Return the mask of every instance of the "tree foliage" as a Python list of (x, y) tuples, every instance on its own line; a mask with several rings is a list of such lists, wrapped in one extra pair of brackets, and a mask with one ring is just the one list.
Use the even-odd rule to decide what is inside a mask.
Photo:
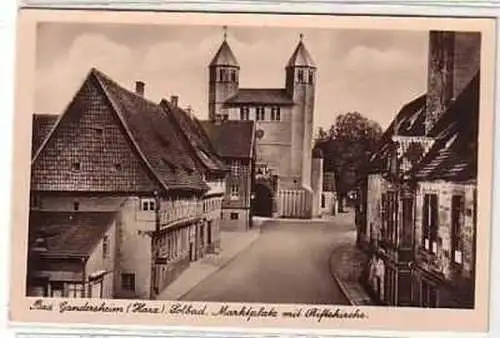
[(326, 132), (323, 128), (319, 128), (316, 138), (316, 144), (320, 147), (323, 152), (324, 158), (324, 166), (326, 171), (334, 172), (337, 193), (341, 201), (356, 184), (363, 174), (362, 170), (367, 163), (371, 155), (376, 149), (377, 144), (382, 134), (382, 128), (378, 123), (367, 118), (357, 112), (349, 112), (349, 113), (338, 115), (333, 125)]

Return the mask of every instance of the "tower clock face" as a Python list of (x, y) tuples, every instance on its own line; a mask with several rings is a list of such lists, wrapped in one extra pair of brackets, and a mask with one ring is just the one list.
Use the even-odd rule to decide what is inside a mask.
[(262, 138), (264, 135), (264, 131), (262, 129), (258, 129), (257, 131), (256, 129), (256, 136), (258, 139), (262, 139)]

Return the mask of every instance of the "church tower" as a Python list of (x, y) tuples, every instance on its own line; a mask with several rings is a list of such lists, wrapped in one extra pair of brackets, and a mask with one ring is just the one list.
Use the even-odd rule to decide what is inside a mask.
[(222, 117), (227, 117), (222, 108), (224, 102), (238, 92), (239, 82), (239, 65), (227, 41), (227, 36), (226, 27), (224, 27), (224, 39), (220, 47), (209, 65), (209, 120), (215, 120), (218, 114)]
[(286, 82), (285, 87), (288, 94), (294, 100), (294, 105), (291, 116), (291, 172), (293, 176), (299, 178), (297, 182), (304, 189), (311, 191), (311, 171), (313, 139), (313, 118), (315, 98), (316, 66), (305, 46), (303, 42), (303, 36), (301, 33), (299, 43), (288, 62), (286, 68)]

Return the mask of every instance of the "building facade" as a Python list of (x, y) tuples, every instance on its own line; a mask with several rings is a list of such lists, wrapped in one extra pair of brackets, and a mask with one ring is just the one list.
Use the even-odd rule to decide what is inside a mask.
[(256, 215), (265, 216), (309, 218), (313, 216), (313, 200), (318, 198), (312, 188), (313, 162), (312, 158), (313, 138), (313, 121), (315, 97), (316, 73), (317, 69), (301, 38), (285, 69), (285, 88), (240, 88), (239, 83), (240, 66), (228, 43), (225, 39), (209, 65), (209, 120), (254, 120), (256, 130), (255, 197)]
[(160, 104), (164, 109), (175, 125), (181, 132), (187, 147), (191, 152), (198, 170), (202, 175), (203, 180), (208, 188), (202, 199), (202, 209), (203, 217), (202, 222), (205, 229), (202, 234), (206, 233), (207, 252), (216, 252), (220, 247), (220, 229), (221, 217), (223, 216), (222, 207), (223, 202), (226, 192), (226, 178), (228, 174), (227, 168), (223, 161), (219, 156), (216, 149), (212, 144), (201, 123), (192, 113), (190, 109), (185, 110), (180, 108), (178, 104), (178, 96), (172, 96), (170, 102), (166, 100), (162, 100)]
[(213, 121), (202, 121), (202, 125), (217, 152), (221, 157), (228, 169), (228, 176), (226, 177), (225, 196), (222, 203), (221, 218), (221, 229), (228, 231), (246, 231), (252, 227), (252, 207), (254, 192), (255, 158), (255, 126), (253, 121), (245, 121), (225, 120), (220, 119)]
[(55, 212), (33, 211), (30, 215), (30, 226), (29, 241), (30, 245), (27, 287), (27, 295), (34, 297), (88, 298), (112, 298), (115, 290), (115, 273), (117, 228), (116, 224), (115, 213), (111, 212)]
[[(357, 214), (358, 244), (370, 253), (371, 258), (363, 280), (380, 303), (396, 306), (458, 307), (471, 307), (473, 303), (467, 296), (473, 295), (475, 231), (474, 201), (475, 171), (477, 148), (473, 141), (454, 143), (458, 139), (477, 140), (477, 129), (474, 129), (478, 106), (480, 35), (475, 33), (447, 32), (432, 31), (429, 36), (428, 92), (405, 105), (395, 118), (382, 137), (379, 149), (371, 158), (366, 178), (361, 184)], [(453, 273), (447, 268), (453, 257), (466, 261), (460, 273)], [(466, 256), (460, 251), (455, 255), (451, 243), (459, 241), (461, 248), (468, 247)], [(450, 230), (457, 224), (466, 229), (467, 236)], [(463, 171), (470, 173), (446, 177), (441, 170), (450, 172)], [(422, 174), (422, 170), (441, 171), (441, 175), (427, 176)], [(453, 143), (456, 155), (452, 156), (450, 152)], [(463, 217), (465, 208), (469, 217)]]
[(76, 212), (112, 212), (116, 214), (117, 237), (116, 241), (115, 280), (113, 294), (114, 298), (152, 298), (179, 275), (189, 264), (217, 245), (216, 227), (208, 227), (204, 210), (204, 197), (210, 190), (181, 130), (174, 124), (163, 107), (144, 98), (144, 85), (138, 82), (135, 92), (127, 90), (96, 69), (92, 69), (64, 113), (55, 118), (34, 116), (33, 135), (33, 152), (31, 170), (31, 210)]

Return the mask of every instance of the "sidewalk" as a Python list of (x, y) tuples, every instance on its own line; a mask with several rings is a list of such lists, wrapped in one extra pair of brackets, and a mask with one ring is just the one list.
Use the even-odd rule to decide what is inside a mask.
[(330, 266), (333, 277), (335, 278), (341, 289), (352, 305), (358, 306), (369, 305), (377, 305), (359, 282), (359, 278), (361, 274), (366, 257), (364, 253), (355, 247), (355, 231), (352, 235), (348, 242), (340, 244), (332, 253), (330, 257)]
[(213, 254), (208, 254), (198, 261), (192, 262), (186, 270), (173, 282), (162, 291), (156, 298), (159, 300), (179, 300), (201, 282), (217, 271), (225, 266), (251, 245), (259, 236), (260, 232), (259, 226), (246, 232), (221, 232), (221, 245), (219, 253)]

